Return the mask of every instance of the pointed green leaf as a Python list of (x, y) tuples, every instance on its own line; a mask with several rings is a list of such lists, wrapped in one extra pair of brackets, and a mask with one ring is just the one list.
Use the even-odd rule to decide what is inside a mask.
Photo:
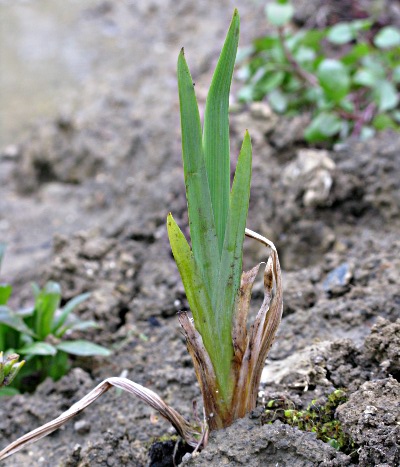
[(33, 337), (33, 333), (21, 318), (13, 311), (9, 308), (5, 306), (0, 306), (0, 324), (3, 324), (21, 333), (27, 334)]
[(58, 350), (64, 351), (69, 354), (80, 356), (110, 356), (111, 352), (109, 349), (85, 340), (77, 340), (73, 341), (68, 341), (62, 342), (56, 346)]
[(0, 305), (6, 305), (12, 292), (12, 286), (8, 284), (0, 284)]
[(80, 331), (85, 330), (91, 328), (99, 328), (99, 324), (94, 321), (81, 321), (77, 319), (76, 319), (72, 321), (70, 323), (68, 319), (67, 323), (63, 326), (59, 327), (55, 333), (53, 334), (57, 337), (60, 338), (68, 331)]
[(214, 224), (212, 207), (202, 147), (202, 136), (200, 120), (196, 98), (194, 91), (193, 82), (182, 50), (179, 56), (177, 69), (181, 119), (182, 143), (182, 150), (189, 219), (190, 232), (194, 257), (201, 270), (208, 294), (211, 296), (218, 272), (219, 266), (219, 255), (217, 239)]
[[(223, 394), (223, 397), (227, 396), (225, 389), (227, 387), (226, 380), (226, 376), (229, 371), (232, 353), (227, 356), (225, 349), (226, 343), (223, 339), (216, 324), (211, 301), (201, 276), (199, 268), (187, 242), (185, 237), (173, 218), (169, 213), (167, 221), (168, 234), (173, 254), (180, 273), (197, 331), (201, 334), (204, 345), (208, 353), (214, 367), (219, 386)], [(214, 290), (218, 289), (214, 283)], [(227, 343), (231, 342), (230, 336)]]
[(51, 333), (53, 319), (54, 315), (60, 304), (61, 298), (61, 289), (59, 284), (51, 281), (49, 281), (36, 297), (35, 304), (35, 310), (34, 314), (35, 318), (35, 330), (40, 339), (43, 339)]
[(223, 387), (229, 388), (229, 381), (231, 362), (233, 353), (232, 340), (232, 318), (235, 300), (239, 289), (242, 271), (242, 254), (246, 223), (249, 205), (251, 175), (252, 153), (250, 135), (246, 132), (239, 156), (231, 193), (228, 219), (217, 289), (219, 290), (215, 307), (218, 333), (223, 344), (223, 360), (225, 364), (222, 375)]
[(239, 38), (239, 13), (235, 10), (212, 80), (206, 101), (203, 136), (203, 147), (208, 180), (214, 216), (214, 219), (220, 254), (222, 251), (229, 206), (230, 178), (229, 122), (228, 114), (229, 102), (229, 95)]
[(79, 305), (89, 298), (90, 293), (84, 293), (75, 297), (68, 301), (61, 311), (59, 315), (54, 318), (51, 332), (54, 333), (63, 325), (71, 312)]
[(55, 347), (48, 343), (44, 342), (33, 342), (35, 343), (28, 344), (21, 348), (16, 351), (23, 355), (46, 356), (52, 356), (56, 355), (57, 351)]
[(210, 321), (214, 319), (211, 302), (200, 271), (197, 266), (193, 255), (189, 245), (184, 235), (175, 221), (171, 213), (167, 217), (167, 229), (173, 255), (180, 273), (194, 321), (196, 329), (199, 331), (203, 338), (206, 349), (213, 340), (209, 330), (214, 328), (214, 322)]

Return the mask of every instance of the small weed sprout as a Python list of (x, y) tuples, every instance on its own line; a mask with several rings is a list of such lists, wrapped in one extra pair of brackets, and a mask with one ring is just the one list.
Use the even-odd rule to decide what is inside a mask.
[(270, 400), (266, 405), (266, 409), (261, 418), (263, 424), (268, 424), (272, 423), (276, 420), (280, 420), (285, 423), (298, 428), (303, 431), (308, 431), (316, 433), (317, 438), (329, 444), (336, 449), (349, 454), (355, 453), (355, 444), (343, 430), (340, 421), (335, 418), (335, 412), (338, 406), (347, 401), (347, 396), (345, 391), (338, 389), (328, 395), (326, 403), (317, 405), (317, 401), (313, 400), (306, 409), (300, 410), (296, 409), (291, 401), (279, 400)]
[[(206, 103), (204, 125), (202, 130), (193, 82), (182, 49), (179, 55), (177, 69), (181, 119), (183, 161), (190, 227), (191, 247), (170, 213), (167, 219), (168, 233), (173, 254), (183, 282), (193, 319), (185, 312), (179, 313), (179, 321), (183, 329), (203, 396), (204, 422), (188, 422), (152, 391), (125, 378), (108, 378), (56, 419), (21, 437), (0, 452), (0, 460), (54, 431), (80, 412), (113, 386), (130, 392), (155, 409), (174, 426), (179, 435), (196, 450), (206, 446), (209, 431), (229, 426), (234, 420), (242, 417), (255, 407), (262, 370), (280, 322), (282, 311), (282, 295), (281, 274), (278, 255), (272, 242), (246, 228), (250, 189), (252, 155), (250, 137), (246, 131), (238, 160), (231, 190), (230, 183), (229, 121), (228, 116), (229, 94), (239, 39), (239, 14), (235, 11), (213, 77)], [(242, 254), (245, 235), (265, 245), (270, 253), (267, 263), (260, 263), (248, 272), (242, 272)], [(252, 325), (248, 329), (247, 320), (253, 284), (261, 265), (265, 264), (264, 279), (264, 301)]]
[(25, 363), (25, 360), (19, 361), (19, 354), (10, 354), (5, 357), (2, 351), (0, 353), (0, 388), (4, 389), (6, 387), (10, 385), (21, 369)]

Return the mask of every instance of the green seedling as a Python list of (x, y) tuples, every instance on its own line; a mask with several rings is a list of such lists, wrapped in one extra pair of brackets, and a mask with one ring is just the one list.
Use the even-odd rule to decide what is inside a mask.
[(295, 29), (290, 25), (295, 10), (290, 2), (285, 0), (267, 4), (266, 11), (268, 22), (275, 27), (275, 33), (256, 39), (251, 47), (241, 52), (242, 65), (240, 74), (245, 83), (238, 96), (244, 101), (256, 101), (266, 99), (276, 113), (290, 116), (303, 112), (311, 112), (312, 119), (304, 134), (305, 139), (311, 143), (327, 142), (332, 143), (350, 136), (361, 139), (371, 137), (378, 131), (390, 128), (398, 131), (400, 127), (400, 101), (399, 97), (400, 75), (400, 28), (387, 26), (374, 33), (378, 25), (371, 19), (355, 20), (320, 29)]
[[(200, 449), (206, 445), (209, 431), (229, 426), (235, 419), (240, 418), (255, 407), (262, 369), (281, 319), (282, 309), (282, 290), (279, 260), (275, 247), (269, 240), (246, 228), (246, 223), (249, 204), (252, 155), (250, 137), (246, 131), (237, 164), (232, 189), (230, 185), (230, 166), (228, 100), (239, 37), (239, 16), (236, 9), (211, 83), (206, 103), (204, 124), (202, 129), (192, 78), (182, 49), (179, 55), (177, 69), (181, 119), (183, 163), (188, 207), (191, 247), (170, 213), (167, 219), (167, 228), (173, 254), (183, 282), (193, 319), (185, 312), (179, 313), (179, 320), (183, 329), (203, 396), (204, 421), (188, 422), (153, 392), (125, 378), (108, 378), (58, 418), (19, 439), (0, 452), (0, 460), (17, 451), (27, 444), (52, 432), (81, 411), (113, 386), (132, 393), (154, 408), (173, 425), (181, 437), (193, 448)], [(270, 255), (265, 267), (264, 278), (265, 298), (253, 323), (248, 328), (248, 315), (253, 284), (262, 262), (247, 272), (242, 272), (243, 243), (245, 235), (262, 243), (269, 249)]]
[[(56, 380), (63, 376), (69, 369), (68, 355), (85, 356), (110, 356), (110, 350), (85, 340), (66, 340), (68, 334), (73, 331), (96, 327), (96, 323), (92, 321), (81, 321), (73, 312), (76, 307), (88, 299), (90, 294), (81, 294), (67, 302), (64, 306), (60, 308), (61, 298), (61, 289), (59, 284), (54, 282), (48, 282), (42, 290), (34, 283), (33, 288), (35, 299), (34, 306), (26, 309), (14, 311), (7, 304), (12, 292), (11, 286), (7, 284), (0, 284), (0, 347), (6, 350), (7, 354), (14, 353), (24, 356), (26, 364), (14, 379), (13, 387), (19, 391), (31, 390), (48, 376)], [(1, 389), (0, 395), (10, 393)], [(4, 247), (0, 252), (0, 260), (4, 251)]]
[(353, 454), (356, 448), (355, 444), (344, 431), (339, 420), (335, 418), (335, 414), (337, 407), (347, 401), (347, 397), (345, 391), (339, 389), (334, 391), (329, 395), (325, 404), (318, 404), (314, 399), (305, 410), (299, 410), (295, 408), (293, 403), (284, 400), (270, 401), (267, 404), (266, 409), (261, 418), (263, 424), (273, 423), (276, 420), (280, 420), (285, 423), (298, 428), (303, 431), (308, 431), (316, 433), (317, 438), (329, 444), (336, 449), (349, 454)]
[[(0, 353), (0, 388), (4, 388), (10, 385), (21, 369), (25, 363), (25, 360), (19, 361), (19, 354), (10, 354), (5, 357), (2, 351)], [(10, 394), (12, 394), (12, 390)]]

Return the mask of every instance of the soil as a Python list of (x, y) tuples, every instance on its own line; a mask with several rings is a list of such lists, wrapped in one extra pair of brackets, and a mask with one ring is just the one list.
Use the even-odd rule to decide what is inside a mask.
[[(187, 219), (180, 151), (179, 116), (174, 67), (179, 48), (184, 44), (202, 112), (208, 84), (233, 7), (237, 5), (242, 19), (241, 45), (247, 44), (264, 30), (263, 6), (247, 2), (153, 0), (149, 2), (102, 2), (79, 13), (93, 28), (112, 24), (119, 31), (114, 40), (122, 50), (117, 72), (112, 71), (113, 58), (107, 54), (94, 75), (75, 91), (76, 106), (37, 125), (22, 138), (3, 150), (0, 159), (0, 232), (8, 246), (2, 277), (14, 285), (13, 306), (26, 306), (30, 300), (29, 282), (60, 281), (65, 301), (81, 292), (92, 292), (91, 299), (80, 306), (79, 315), (97, 321), (99, 329), (85, 332), (85, 337), (114, 350), (112, 358), (75, 359), (71, 372), (56, 383), (48, 379), (32, 393), (2, 399), (0, 407), (0, 447), (63, 412), (107, 376), (123, 375), (152, 389), (187, 418), (193, 417), (193, 401), (200, 402), (200, 391), (176, 316), (187, 304), (179, 275), (170, 252), (165, 225), (169, 210), (185, 231)], [(263, 373), (257, 410), (227, 429), (212, 433), (208, 447), (193, 458), (182, 449), (179, 459), (187, 466), (347, 466), (396, 466), (400, 464), (400, 237), (400, 135), (388, 132), (364, 143), (348, 141), (330, 150), (307, 147), (301, 136), (308, 119), (307, 115), (285, 120), (273, 114), (264, 102), (236, 109), (231, 116), (231, 149), (235, 160), (245, 128), (251, 131), (254, 156), (252, 189), (248, 227), (265, 235), (277, 244), (283, 269), (284, 291), (284, 318)], [(61, 429), (3, 462), (5, 466), (171, 466), (175, 442), (151, 447), (157, 437), (174, 435), (174, 430), (143, 403), (114, 389)], [(265, 425), (262, 414), (268, 401), (281, 399), (302, 410), (315, 400), (322, 402), (336, 389), (345, 390), (348, 400), (337, 408), (336, 415), (354, 448), (343, 452), (281, 420)], [(247, 269), (264, 258), (264, 251), (246, 239), (244, 263)], [(254, 312), (262, 301), (261, 277), (253, 292)]]

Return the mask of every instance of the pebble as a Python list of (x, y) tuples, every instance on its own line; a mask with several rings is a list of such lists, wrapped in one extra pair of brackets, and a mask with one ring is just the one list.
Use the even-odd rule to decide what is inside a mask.
[(80, 420), (74, 423), (74, 429), (78, 434), (83, 435), (84, 435), (90, 432), (91, 426), (89, 422), (85, 420)]

